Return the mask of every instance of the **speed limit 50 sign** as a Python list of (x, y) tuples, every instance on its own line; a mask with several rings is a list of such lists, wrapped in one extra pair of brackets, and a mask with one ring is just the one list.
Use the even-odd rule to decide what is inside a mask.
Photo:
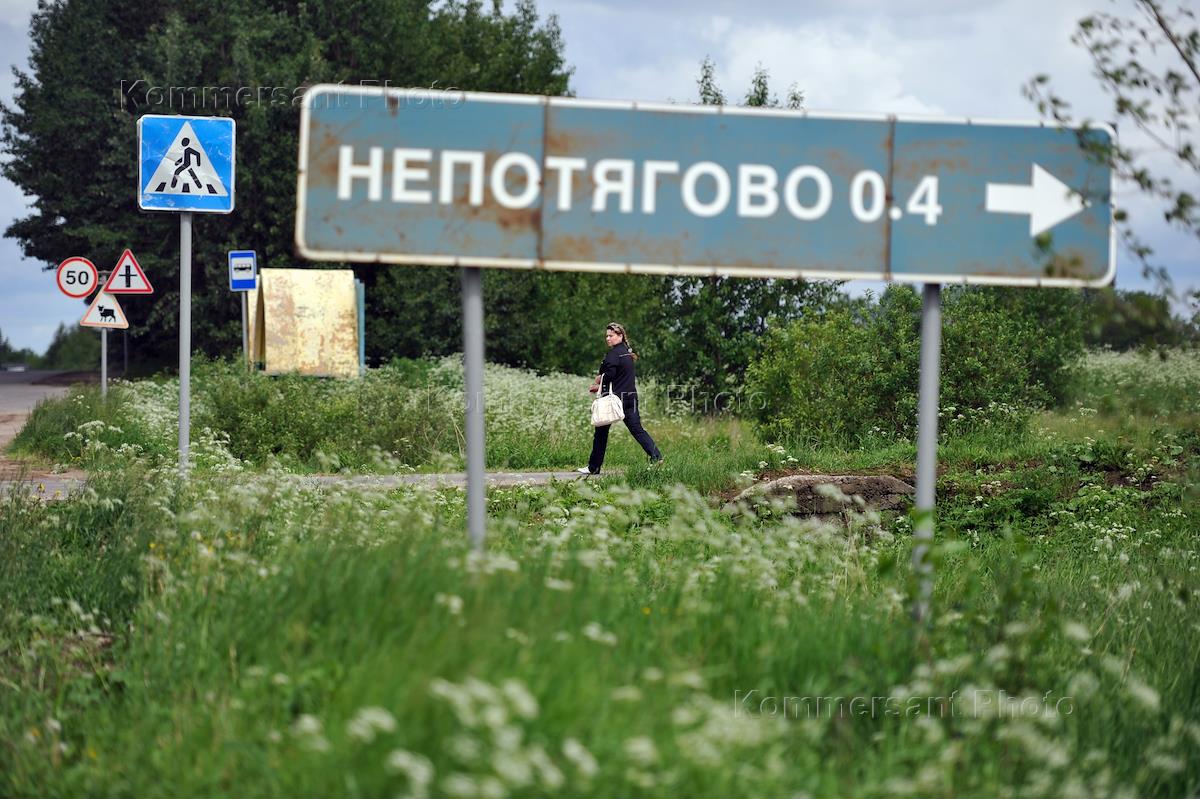
[(90, 260), (82, 257), (72, 257), (63, 261), (57, 269), (56, 278), (59, 289), (68, 296), (74, 298), (82, 298), (91, 294), (98, 286), (98, 273), (96, 268)]

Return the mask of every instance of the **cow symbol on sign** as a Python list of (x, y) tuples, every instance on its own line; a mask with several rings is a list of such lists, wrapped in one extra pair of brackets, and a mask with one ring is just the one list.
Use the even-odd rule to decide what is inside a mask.
[(116, 321), (115, 309), (104, 306), (98, 306), (99, 313), (101, 321), (108, 320)]

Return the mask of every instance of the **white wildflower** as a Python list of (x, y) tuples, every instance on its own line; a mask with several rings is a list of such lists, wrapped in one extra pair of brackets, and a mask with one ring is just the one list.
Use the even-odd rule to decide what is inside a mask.
[(440, 786), (443, 792), (449, 796), (454, 797), (460, 797), (463, 799), (478, 796), (478, 788), (475, 781), (468, 775), (459, 773), (455, 773), (448, 776), (441, 781)]
[(1091, 635), (1085, 626), (1077, 622), (1070, 621), (1063, 623), (1063, 631), (1066, 636), (1071, 639), (1083, 643), (1089, 642)]
[(564, 757), (574, 765), (582, 777), (586, 779), (593, 777), (598, 773), (599, 767), (597, 761), (587, 748), (577, 740), (573, 738), (567, 738), (562, 745)]
[(659, 755), (653, 740), (645, 736), (639, 736), (625, 740), (623, 747), (626, 754), (633, 762), (643, 766), (648, 766), (657, 762)]
[(696, 690), (703, 690), (705, 684), (702, 676), (697, 671), (691, 670), (687, 670), (671, 675), (668, 681), (671, 685), (686, 687)]
[(503, 693), (518, 716), (527, 719), (533, 719), (537, 717), (539, 709), (536, 699), (528, 690), (524, 684), (518, 680), (512, 679), (505, 681), (501, 687)]
[(642, 693), (638, 687), (631, 685), (625, 685), (613, 689), (610, 696), (613, 701), (620, 702), (639, 702), (642, 698)]
[(496, 751), (492, 757), (492, 766), (497, 775), (507, 784), (515, 788), (521, 788), (529, 786), (533, 780), (533, 766), (522, 751)]
[(422, 755), (400, 749), (396, 749), (389, 753), (385, 762), (386, 769), (394, 773), (402, 773), (406, 776), (409, 786), (409, 795), (415, 799), (424, 799), (428, 794), (428, 790), (434, 776), (435, 770), (430, 760)]
[(380, 707), (365, 707), (360, 709), (353, 719), (347, 725), (347, 732), (350, 737), (368, 743), (374, 740), (377, 734), (381, 732), (386, 733), (394, 732), (397, 726), (395, 718), (385, 709)]
[(450, 594), (439, 593), (435, 595), (435, 603), (446, 608), (449, 613), (456, 616), (461, 614), (464, 606), (464, 602), (462, 598), (456, 595)]
[(608, 646), (615, 646), (618, 639), (614, 633), (606, 631), (596, 622), (589, 622), (582, 630), (584, 636), (589, 639)]

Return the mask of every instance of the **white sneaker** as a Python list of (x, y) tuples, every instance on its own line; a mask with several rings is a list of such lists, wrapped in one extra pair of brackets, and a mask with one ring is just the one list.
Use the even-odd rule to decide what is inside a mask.
[(586, 467), (581, 467), (575, 470), (576, 473), (587, 476), (588, 475), (598, 474), (598, 472), (592, 473), (589, 467), (585, 466)]

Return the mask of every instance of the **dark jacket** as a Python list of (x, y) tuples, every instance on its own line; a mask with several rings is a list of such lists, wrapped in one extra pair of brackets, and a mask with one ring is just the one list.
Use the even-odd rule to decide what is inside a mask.
[(635, 373), (633, 356), (628, 346), (624, 341), (609, 349), (600, 367), (599, 374), (603, 376), (602, 394), (616, 393), (623, 398), (636, 397)]

